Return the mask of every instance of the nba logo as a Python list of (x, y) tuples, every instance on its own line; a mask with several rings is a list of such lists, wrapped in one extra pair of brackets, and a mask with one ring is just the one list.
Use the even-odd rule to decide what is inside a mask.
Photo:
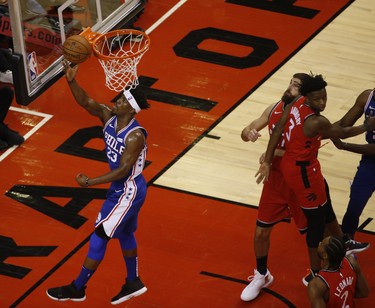
[(38, 75), (38, 68), (37, 63), (36, 54), (33, 50), (28, 56), (28, 62), (30, 78), (31, 81), (35, 80)]

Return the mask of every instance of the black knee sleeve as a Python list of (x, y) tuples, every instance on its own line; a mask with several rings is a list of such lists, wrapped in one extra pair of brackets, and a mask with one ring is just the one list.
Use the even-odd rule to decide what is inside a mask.
[(325, 218), (326, 224), (332, 223), (335, 219), (336, 221), (336, 216), (333, 209), (331, 202), (327, 202), (326, 206), (325, 204), (326, 210), (325, 214), (326, 216)]
[(325, 215), (326, 211), (325, 206), (320, 206), (319, 208), (306, 210), (307, 209), (303, 209), (308, 222), (308, 227), (306, 235), (306, 243), (309, 248), (317, 248), (319, 244), (322, 240), (324, 236), (325, 224), (326, 218), (325, 220)]
[(326, 224), (328, 224), (332, 222), (336, 219), (336, 216), (333, 209), (331, 200), (330, 195), (329, 187), (327, 182), (324, 179), (325, 185), (327, 198), (327, 202), (325, 206), (326, 210), (326, 221), (325, 219)]

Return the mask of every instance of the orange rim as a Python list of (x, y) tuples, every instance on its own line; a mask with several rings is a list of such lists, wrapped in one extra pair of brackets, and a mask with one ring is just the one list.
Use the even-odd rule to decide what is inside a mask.
[(94, 33), (91, 29), (91, 27), (88, 27), (86, 28), (78, 35), (82, 36), (88, 40), (90, 44), (92, 44), (95, 38), (103, 34), (95, 32)]
[[(94, 37), (91, 42), (93, 51), (95, 56), (100, 59), (106, 61), (106, 60), (121, 59), (132, 58), (137, 56), (145, 52), (148, 48), (150, 44), (150, 39), (148, 35), (144, 32), (138, 30), (130, 29), (117, 29), (119, 30), (114, 30), (107, 33), (101, 34), (94, 36)], [(96, 46), (106, 38), (107, 39), (117, 36), (128, 35), (130, 34), (135, 35), (135, 36), (142, 35), (143, 37), (143, 42), (140, 44), (144, 44), (143, 48), (132, 54), (119, 56), (107, 56), (102, 54), (97, 50)]]

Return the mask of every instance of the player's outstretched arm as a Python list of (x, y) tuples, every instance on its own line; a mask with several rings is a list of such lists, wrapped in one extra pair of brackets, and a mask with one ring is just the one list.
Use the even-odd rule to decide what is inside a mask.
[(336, 124), (331, 124), (328, 119), (321, 115), (317, 115), (309, 118), (306, 120), (303, 128), (304, 130), (304, 134), (308, 137), (312, 137), (318, 134), (320, 134), (323, 139), (332, 138), (334, 139), (337, 138), (343, 139), (355, 136), (371, 130), (375, 130), (375, 117), (368, 117), (363, 124), (356, 126), (342, 127)]
[(345, 150), (351, 152), (366, 155), (375, 155), (375, 144), (359, 144), (349, 143), (341, 141), (341, 139), (331, 138), (332, 141), (336, 147), (337, 148), (341, 150)]
[(264, 111), (260, 117), (254, 120), (242, 130), (241, 135), (242, 140), (246, 142), (251, 141), (251, 142), (255, 142), (262, 135), (258, 132), (268, 125), (269, 117), (271, 111), (275, 104), (272, 104), (264, 110)]
[(64, 68), (65, 76), (68, 83), (71, 91), (77, 103), (88, 111), (92, 115), (99, 117), (101, 119), (102, 123), (106, 123), (111, 116), (111, 110), (108, 106), (99, 103), (87, 95), (86, 91), (81, 88), (76, 80), (76, 76), (78, 71), (79, 65), (75, 65), (74, 67), (70, 67), (69, 63), (65, 60), (63, 60), (63, 64)]
[(257, 184), (259, 184), (264, 181), (268, 180), (270, 171), (271, 162), (273, 158), (275, 151), (283, 132), (288, 119), (289, 114), (294, 102), (287, 106), (284, 110), (282, 115), (279, 121), (276, 125), (270, 137), (264, 159), (264, 162), (260, 166), (258, 171), (255, 175)]

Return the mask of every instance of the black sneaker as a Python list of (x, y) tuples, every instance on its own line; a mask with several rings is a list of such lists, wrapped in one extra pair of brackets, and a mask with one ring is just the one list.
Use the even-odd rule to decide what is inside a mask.
[(0, 133), (1, 137), (9, 146), (18, 145), (22, 144), (23, 143), (25, 139), (17, 132), (11, 129), (6, 125), (2, 123), (0, 126)]
[(346, 250), (346, 255), (349, 255), (354, 253), (358, 253), (368, 249), (370, 247), (370, 243), (366, 242), (358, 242), (352, 239), (350, 239), (345, 242)]
[(303, 277), (302, 281), (305, 286), (308, 286), (309, 283), (315, 276), (314, 272), (310, 269), (308, 269), (308, 273)]
[(9, 145), (4, 141), (0, 139), (0, 150), (3, 150), (9, 147)]
[(139, 277), (134, 281), (128, 281), (126, 278), (126, 282), (123, 286), (119, 294), (112, 298), (111, 300), (111, 304), (116, 305), (128, 300), (133, 297), (138, 296), (146, 292), (148, 290), (147, 289), (139, 278)]
[(76, 288), (73, 281), (70, 285), (53, 288), (47, 289), (46, 294), (52, 299), (58, 301), (64, 301), (69, 300), (78, 302), (83, 301), (86, 299), (85, 293), (86, 285), (83, 289), (79, 290)]

